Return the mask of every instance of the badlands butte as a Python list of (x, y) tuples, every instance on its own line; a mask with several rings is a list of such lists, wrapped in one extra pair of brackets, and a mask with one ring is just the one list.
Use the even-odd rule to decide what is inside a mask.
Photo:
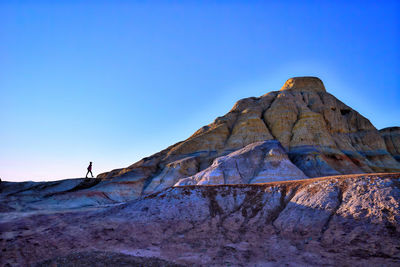
[[(333, 175), (382, 172), (400, 172), (400, 128), (396, 127), (377, 130), (370, 121), (327, 92), (322, 81), (315, 77), (299, 77), (290, 79), (284, 84), (280, 91), (274, 91), (259, 97), (251, 97), (238, 101), (226, 115), (219, 117), (212, 123), (201, 128), (185, 141), (176, 144), (154, 155), (144, 159), (128, 167), (101, 174), (98, 178), (136, 177), (138, 184), (136, 194), (151, 193), (174, 185), (197, 184), (255, 183)], [(264, 150), (258, 158), (244, 156), (245, 160), (235, 160), (236, 164), (225, 166), (226, 156), (239, 158), (242, 148), (253, 143), (275, 139), (274, 145), (269, 152)], [(268, 160), (276, 173), (268, 172), (269, 168), (258, 168)], [(235, 178), (232, 178), (232, 172), (236, 171)]]
[(279, 91), (273, 91), (259, 97), (251, 97), (238, 101), (228, 113), (200, 129), (187, 139), (127, 167), (100, 174), (96, 179), (70, 179), (48, 182), (0, 182), (0, 262), (1, 266), (215, 266), (400, 266), (400, 127), (392, 127), (378, 130), (364, 117), (327, 92), (322, 81), (315, 77), (296, 77), (288, 80)]

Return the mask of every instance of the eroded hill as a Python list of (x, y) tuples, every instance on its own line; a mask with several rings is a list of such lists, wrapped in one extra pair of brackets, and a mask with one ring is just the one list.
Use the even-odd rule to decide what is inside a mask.
[[(212, 123), (199, 129), (189, 138), (128, 167), (101, 174), (98, 178), (111, 178), (116, 177), (125, 178), (136, 183), (135, 194), (140, 195), (164, 189), (178, 182), (182, 179), (196, 174), (210, 167), (217, 158), (225, 156), (255, 142), (270, 140), (276, 140), (280, 142), (290, 161), (308, 177), (318, 177), (330, 175), (382, 172), (400, 172), (399, 152), (400, 142), (398, 129), (378, 131), (367, 119), (332, 95), (327, 92), (321, 80), (315, 77), (298, 77), (289, 79), (279, 91), (273, 91), (260, 97), (252, 97), (240, 100), (234, 106), (226, 115), (219, 117)], [(269, 182), (268, 178), (259, 182)]]

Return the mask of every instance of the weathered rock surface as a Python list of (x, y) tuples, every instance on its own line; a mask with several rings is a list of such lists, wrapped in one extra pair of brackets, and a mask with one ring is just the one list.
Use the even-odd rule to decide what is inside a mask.
[(99, 178), (117, 179), (122, 178), (136, 184), (135, 196), (158, 191), (175, 183), (185, 177), (194, 176), (197, 172), (201, 172), (210, 167), (216, 158), (225, 156), (252, 143), (269, 140), (277, 140), (281, 143), (288, 155), (291, 162), (295, 165), (308, 177), (315, 177), (344, 174), (383, 172), (400, 172), (400, 162), (395, 159), (399, 156), (397, 130), (387, 132), (383, 130), (379, 132), (367, 119), (343, 103), (327, 92), (321, 80), (315, 77), (299, 77), (289, 79), (279, 91), (274, 91), (259, 97), (252, 97), (240, 100), (234, 106), (231, 111), (195, 132), (191, 137), (128, 167), (101, 174)]
[(120, 177), (111, 180), (98, 178), (94, 179), (69, 179), (50, 182), (23, 182), (19, 183), (13, 182), (4, 182), (0, 183), (0, 212), (12, 212), (16, 216), (20, 216), (20, 212), (36, 212), (42, 210), (63, 210), (116, 204), (138, 198), (142, 192), (142, 188), (138, 186), (137, 181), (128, 180)]
[(191, 266), (360, 266), (398, 266), (400, 261), (400, 174), (362, 174), (260, 184), (173, 187), (137, 200), (112, 206), (62, 211), (41, 209), (35, 212), (20, 212), (18, 217), (14, 212), (0, 212), (0, 266), (25, 266), (38, 263), (49, 264), (62, 264), (68, 261), (75, 263), (93, 264), (94, 259), (106, 263), (136, 262), (172, 266), (176, 264)]
[(388, 152), (399, 162), (400, 162), (400, 127), (387, 127), (389, 128), (384, 128), (379, 131), (384, 140), (385, 141)]
[(302, 171), (297, 168), (289, 159), (284, 149), (277, 140), (270, 140), (268, 141), (262, 141), (250, 144), (243, 148), (222, 157), (217, 158), (210, 167), (194, 175), (179, 181), (176, 185), (192, 185), (196, 184), (200, 185), (233, 184), (242, 184), (263, 183), (276, 181), (295, 180), (307, 178)]

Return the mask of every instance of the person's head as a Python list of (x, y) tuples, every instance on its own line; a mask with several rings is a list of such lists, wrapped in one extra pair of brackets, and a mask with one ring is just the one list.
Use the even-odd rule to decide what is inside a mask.
[(93, 162), (90, 162), (90, 166), (92, 163)]

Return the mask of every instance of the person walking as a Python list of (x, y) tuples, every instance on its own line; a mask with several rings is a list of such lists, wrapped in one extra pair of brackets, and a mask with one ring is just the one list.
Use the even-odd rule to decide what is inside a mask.
[(85, 178), (89, 178), (86, 176), (90, 173), (93, 179), (93, 176), (94, 178), (92, 171), (92, 162), (90, 162), (89, 166), (87, 168), (87, 173)]

